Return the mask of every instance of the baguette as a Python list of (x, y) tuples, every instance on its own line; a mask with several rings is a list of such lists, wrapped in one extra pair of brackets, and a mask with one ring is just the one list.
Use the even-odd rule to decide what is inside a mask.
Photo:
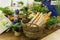
[(40, 24), (43, 18), (43, 16), (41, 12), (41, 17), (40, 18), (36, 24), (39, 25), (39, 22)]
[(33, 21), (37, 18), (40, 13), (38, 12), (34, 18), (32, 19), (31, 20), (29, 23), (33, 23)]
[(44, 20), (43, 22), (39, 24), (39, 28), (40, 27), (46, 23), (47, 21)]
[(49, 13), (44, 17), (44, 20), (38, 25), (41, 26), (46, 23), (49, 18), (50, 18), (51, 12), (47, 12)]
[(39, 20), (41, 16), (39, 15), (33, 23), (34, 24), (36, 24), (38, 20)]

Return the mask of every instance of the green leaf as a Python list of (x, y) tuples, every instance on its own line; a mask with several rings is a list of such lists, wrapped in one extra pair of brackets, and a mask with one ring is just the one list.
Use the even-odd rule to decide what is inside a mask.
[(21, 30), (21, 24), (19, 23), (17, 23), (13, 25), (14, 30), (17, 31)]
[(39, 2), (43, 0), (33, 0)]
[(33, 4), (32, 10), (38, 12), (47, 13), (48, 12), (48, 8), (47, 8), (42, 4), (37, 5), (39, 4)]
[(57, 23), (57, 18), (56, 17), (52, 17), (47, 21), (46, 26), (48, 27), (52, 25)]
[(25, 4), (21, 1), (19, 2), (17, 3), (19, 4), (23, 4), (21, 5)]
[(1, 11), (2, 9), (3, 13), (5, 13), (11, 15), (15, 14), (14, 13), (13, 11), (7, 8), (0, 8)]

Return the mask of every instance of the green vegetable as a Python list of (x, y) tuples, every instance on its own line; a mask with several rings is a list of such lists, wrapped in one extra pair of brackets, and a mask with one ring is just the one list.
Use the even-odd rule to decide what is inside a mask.
[(43, 0), (33, 0), (39, 2)]
[(40, 4), (33, 4), (32, 10), (36, 12), (48, 13), (46, 12), (48, 12), (48, 8), (47, 8), (42, 4), (38, 5)]
[(41, 12), (46, 13), (48, 12), (48, 8), (44, 7), (42, 7), (41, 10)]
[(60, 23), (60, 19), (57, 19), (57, 23)]
[(17, 23), (13, 25), (14, 30), (18, 32), (19, 31), (21, 30), (21, 24), (19, 23)]
[(2, 12), (10, 15), (13, 15), (15, 13), (13, 11), (7, 8), (0, 8), (1, 11), (4, 11)]
[(46, 24), (47, 27), (51, 27), (50, 26), (57, 23), (57, 18), (56, 17), (52, 17), (51, 20), (50, 18)]
[(11, 31), (13, 27), (13, 25), (7, 26), (8, 29), (5, 31), (7, 32)]
[(25, 4), (21, 1), (19, 2), (17, 3), (19, 4), (23, 4), (21, 5)]
[(7, 19), (3, 19), (1, 22), (5, 25), (9, 22), (8, 21)]
[(26, 14), (28, 13), (28, 7), (23, 7), (23, 11), (25, 15)]
[(3, 23), (0, 22), (0, 28), (4, 26)]
[(2, 11), (0, 11), (0, 19), (3, 15), (2, 14)]
[(31, 19), (36, 15), (33, 13), (31, 14), (30, 14), (28, 18)]

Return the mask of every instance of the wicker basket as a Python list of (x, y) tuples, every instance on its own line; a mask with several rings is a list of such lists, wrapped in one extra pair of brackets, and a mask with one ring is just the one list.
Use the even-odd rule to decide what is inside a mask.
[(22, 24), (24, 34), (28, 37), (33, 39), (40, 38), (38, 37), (42, 36), (44, 27), (39, 27), (38, 25), (32, 24), (33, 25), (37, 26), (35, 27), (28, 26), (27, 27), (28, 23), (25, 23), (21, 22)]

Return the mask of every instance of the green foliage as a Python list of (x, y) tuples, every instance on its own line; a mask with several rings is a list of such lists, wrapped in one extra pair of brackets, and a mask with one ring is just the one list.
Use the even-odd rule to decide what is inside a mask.
[(60, 19), (57, 19), (57, 23), (60, 23)]
[(28, 7), (23, 7), (23, 13), (26, 14), (28, 13)]
[(5, 31), (7, 32), (11, 31), (13, 26), (14, 25), (7, 26), (8, 29)]
[(57, 18), (55, 17), (51, 17), (51, 20), (50, 18), (46, 24), (47, 27), (51, 27), (50, 26), (57, 23)]
[(42, 7), (41, 10), (41, 12), (46, 13), (48, 12), (48, 8), (44, 7)]
[(28, 18), (31, 19), (36, 15), (33, 13), (31, 13)]
[(28, 17), (28, 7), (24, 7), (23, 9), (23, 13), (26, 14), (26, 20)]
[(11, 15), (15, 14), (14, 13), (13, 11), (7, 8), (0, 8), (1, 11), (2, 9), (3, 13), (5, 13)]
[(43, 0), (33, 0), (39, 2)]
[(7, 32), (11, 31), (13, 29), (18, 32), (21, 31), (21, 23), (15, 23), (17, 24), (13, 24), (9, 26), (6, 27), (9, 28), (5, 31)]
[(48, 12), (48, 8), (47, 8), (42, 4), (38, 5), (40, 4), (33, 4), (32, 10), (36, 12), (48, 13), (46, 12)]
[(25, 4), (21, 1), (19, 2), (17, 3), (19, 4), (23, 4), (21, 5)]
[(13, 29), (18, 32), (19, 31), (21, 30), (21, 24), (19, 23), (17, 23), (13, 25)]

